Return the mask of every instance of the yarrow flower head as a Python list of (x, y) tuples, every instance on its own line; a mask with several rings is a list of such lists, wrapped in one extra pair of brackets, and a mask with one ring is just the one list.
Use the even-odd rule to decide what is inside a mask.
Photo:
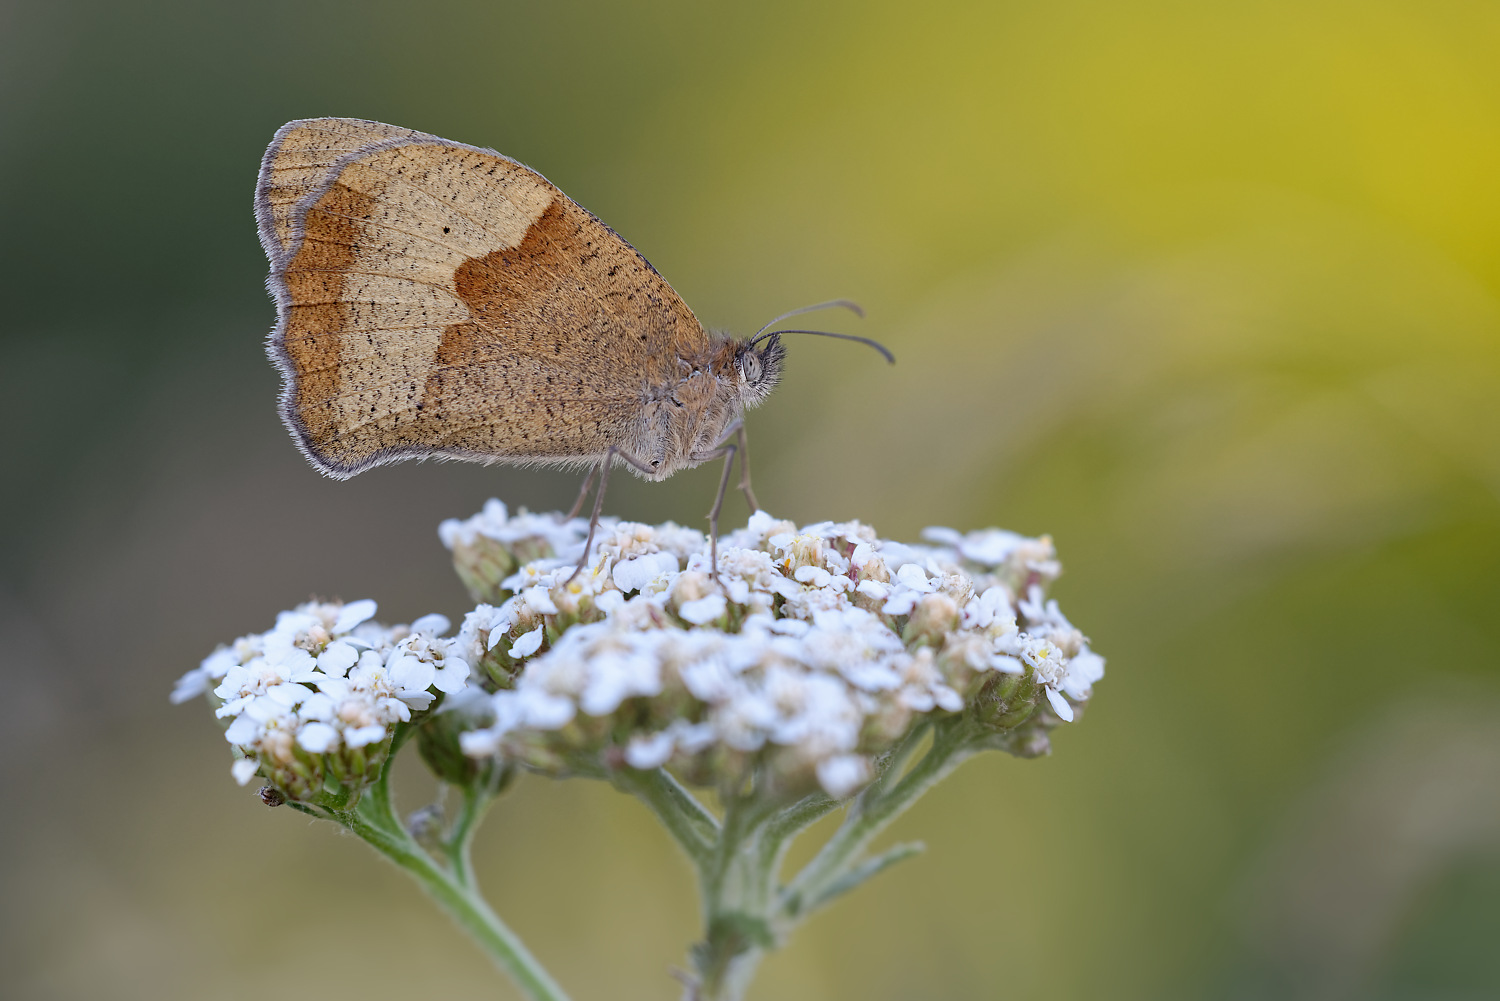
[(359, 789), (377, 776), (389, 750), (395, 726), (432, 707), (440, 694), (461, 692), (468, 684), (470, 665), (454, 654), (455, 640), (440, 638), (451, 626), (443, 615), (427, 615), (408, 626), (384, 627), (372, 621), (376, 602), (365, 600), (344, 604), (311, 602), (280, 614), (272, 630), (246, 636), (218, 649), (179, 680), (171, 698), (177, 703), (209, 692), (217, 705), (216, 716), (228, 723), (224, 736), (238, 755), (231, 772), (242, 786), (259, 773), (286, 798), (305, 800), (327, 791), (330, 782), (348, 799), (357, 798)]
[(521, 513), (513, 518), (494, 500), (475, 519), (445, 522), (440, 532), (476, 596), (494, 598), (468, 614), (457, 636), (457, 655), (476, 666), (491, 694), (485, 724), (461, 733), (461, 748), (472, 757), (498, 756), (547, 772), (667, 766), (691, 782), (738, 789), (748, 781), (790, 796), (818, 786), (834, 798), (853, 794), (874, 775), (879, 758), (923, 718), (968, 713), (1010, 750), (1030, 754), (1045, 752), (1048, 728), (1073, 719), (1103, 672), (1103, 661), (1043, 592), (1060, 571), (1051, 542), (994, 530), (967, 534), (931, 528), (923, 546), (891, 542), (858, 522), (795, 525), (762, 512), (720, 542), (716, 581), (705, 536), (669, 523), (659, 526), (603, 520), (589, 566), (573, 577), (588, 525)]
[(860, 522), (796, 525), (761, 512), (719, 541), (716, 569), (704, 534), (684, 527), (601, 520), (588, 564), (574, 575), (589, 530), (586, 520), (517, 512), (492, 499), (473, 519), (444, 521), (438, 532), (478, 604), (450, 639), (448, 620), (435, 614), (396, 628), (374, 623), (375, 602), (309, 603), (281, 615), (273, 629), (219, 648), (177, 683), (175, 702), (210, 691), (237, 757), (232, 774), (243, 784), (258, 774), (289, 800), (356, 792), (378, 774), (400, 724), (417, 724), (424, 758), (449, 781), (495, 761), (557, 775), (666, 767), (689, 783), (793, 797), (818, 788), (835, 798), (849, 797), (872, 779), (886, 753), (925, 720), (964, 715), (992, 746), (1029, 756), (1047, 751), (1049, 729), (1073, 720), (1103, 674), (1103, 661), (1044, 591), (1061, 571), (1051, 541), (1002, 531), (927, 530), (920, 545), (885, 540)]

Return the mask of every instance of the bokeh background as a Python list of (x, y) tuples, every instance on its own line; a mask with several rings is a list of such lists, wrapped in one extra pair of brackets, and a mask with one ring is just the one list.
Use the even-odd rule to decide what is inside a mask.
[[(276, 378), (260, 347), (273, 316), (249, 207), (259, 154), (285, 119), (326, 115), (374, 118), (501, 150), (536, 167), (637, 244), (709, 325), (746, 332), (783, 309), (842, 294), (864, 302), (869, 319), (824, 318), (889, 343), (900, 365), (836, 341), (793, 342), (786, 383), (751, 421), (759, 496), (779, 517), (860, 518), (899, 538), (932, 524), (1052, 533), (1068, 569), (1056, 593), (1110, 663), (1092, 708), (1044, 760), (978, 759), (940, 787), (891, 833), (931, 849), (820, 916), (765, 967), (756, 999), (1473, 999), (1500, 996), (1500, 44), (1500, 5), (1465, 1), (1281, 0), (1249, 4), (1089, 0), (988, 3), (208, 3), (14, 0), (0, 5), (0, 438), (0, 995), (24, 999), (513, 998), (510, 986), (398, 875), (362, 846), (233, 786), (228, 753), (208, 712), (165, 702), (172, 681), (207, 652), (311, 595), (377, 598), (388, 621), (466, 608), (434, 529), (492, 496), (546, 510), (572, 499), (574, 477), (450, 464), (382, 468), (342, 484), (315, 475), (275, 420)], [(690, 873), (641, 807), (599, 785), (526, 779), (480, 835), (480, 872), (497, 905), (580, 1000), (668, 998), (696, 921)], [(619, 480), (608, 507), (621, 516), (699, 524), (717, 475), (706, 468), (656, 486)]]

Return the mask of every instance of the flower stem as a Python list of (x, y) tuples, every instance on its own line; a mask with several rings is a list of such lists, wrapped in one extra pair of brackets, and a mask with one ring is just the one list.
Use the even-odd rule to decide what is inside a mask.
[[(568, 1001), (568, 996), (510, 928), (496, 915), (477, 890), (469, 860), (469, 845), (477, 823), (494, 796), (490, 789), (465, 788), (464, 804), (443, 847), (450, 866), (442, 866), (412, 837), (397, 815), (390, 791), (390, 769), (393, 758), (388, 758), (382, 772), (353, 810), (327, 810), (325, 816), (343, 825), (412, 877), (444, 911), (484, 949), (501, 969), (509, 975), (531, 1001)], [(394, 742), (397, 747), (406, 736), (399, 729)]]
[(698, 800), (671, 775), (661, 768), (645, 771), (625, 767), (610, 772), (610, 780), (621, 790), (636, 795), (648, 806), (700, 871), (709, 863), (721, 834), (719, 822)]
[(462, 789), (462, 805), (443, 844), (449, 867), (455, 879), (465, 888), (473, 890), (476, 886), (471, 859), (471, 842), (479, 821), (493, 798), (485, 791), (469, 786)]
[(693, 948), (693, 958), (699, 979), (691, 996), (697, 1001), (740, 1001), (763, 957), (776, 944), (773, 929), (774, 877), (758, 844), (773, 813), (748, 798), (733, 797), (726, 802), (724, 818), (715, 843), (699, 867), (705, 931), (705, 939)]
[(976, 750), (976, 735), (971, 724), (962, 717), (953, 717), (934, 726), (932, 747), (904, 775), (896, 775), (897, 768), (890, 768), (856, 799), (842, 825), (807, 866), (781, 892), (782, 909), (789, 920), (799, 920), (862, 880), (851, 880), (851, 874), (872, 875), (886, 865), (865, 866), (858, 859), (870, 842), (919, 798)]
[(567, 995), (514, 933), (489, 907), (472, 886), (464, 884), (456, 874), (438, 865), (429, 854), (397, 825), (395, 829), (371, 820), (361, 810), (342, 815), (338, 818), (352, 831), (413, 878), (452, 919), (472, 937), (533, 1001), (568, 1001)]

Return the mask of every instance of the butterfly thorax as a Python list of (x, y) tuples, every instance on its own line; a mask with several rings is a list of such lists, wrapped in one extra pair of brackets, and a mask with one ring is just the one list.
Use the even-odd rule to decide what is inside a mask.
[(733, 338), (719, 338), (709, 343), (707, 351), (678, 359), (678, 379), (667, 386), (649, 387), (642, 411), (643, 419), (635, 454), (653, 467), (650, 479), (661, 480), (680, 470), (693, 467), (708, 460), (746, 410), (765, 400), (779, 379), (782, 350), (774, 338), (754, 347)]

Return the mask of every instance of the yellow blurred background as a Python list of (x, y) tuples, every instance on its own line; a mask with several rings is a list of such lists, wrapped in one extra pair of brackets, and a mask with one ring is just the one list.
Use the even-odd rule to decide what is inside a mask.
[[(391, 466), (336, 484), (311, 471), (274, 418), (277, 379), (260, 346), (273, 317), (249, 205), (259, 154), (283, 121), (321, 115), (373, 118), (497, 149), (534, 166), (641, 248), (707, 324), (746, 333), (782, 310), (838, 295), (862, 301), (868, 320), (819, 319), (887, 342), (900, 364), (836, 341), (792, 340), (786, 382), (751, 422), (759, 497), (778, 517), (860, 519), (907, 539), (929, 523), (1053, 534), (1067, 570), (1055, 593), (1110, 663), (1093, 705), (1040, 762), (989, 757), (966, 765), (891, 832), (930, 848), (815, 919), (764, 968), (754, 999), (1474, 999), (1500, 996), (1500, 155), (1500, 5), (1478, 2), (1103, 2), (892, 4), (132, 2), (29, 0), (0, 7), (0, 267), (4, 276), (0, 627), (0, 995), (24, 999), (511, 998), (514, 991), (417, 891), (360, 844), (233, 786), (223, 738), (202, 706), (169, 707), (170, 683), (219, 642), (258, 629), (308, 595), (377, 598), (387, 621), (466, 608), (434, 529), (492, 496), (546, 510), (570, 501), (576, 477), (454, 464)], [(480, 833), (479, 868), (492, 899), (579, 1000), (669, 998), (697, 920), (689, 871), (641, 807), (599, 785), (527, 778)], [(618, 479), (607, 506), (619, 516), (700, 524), (717, 476), (706, 467), (655, 486)], [(409, 772), (403, 803), (420, 806), (425, 787)]]

